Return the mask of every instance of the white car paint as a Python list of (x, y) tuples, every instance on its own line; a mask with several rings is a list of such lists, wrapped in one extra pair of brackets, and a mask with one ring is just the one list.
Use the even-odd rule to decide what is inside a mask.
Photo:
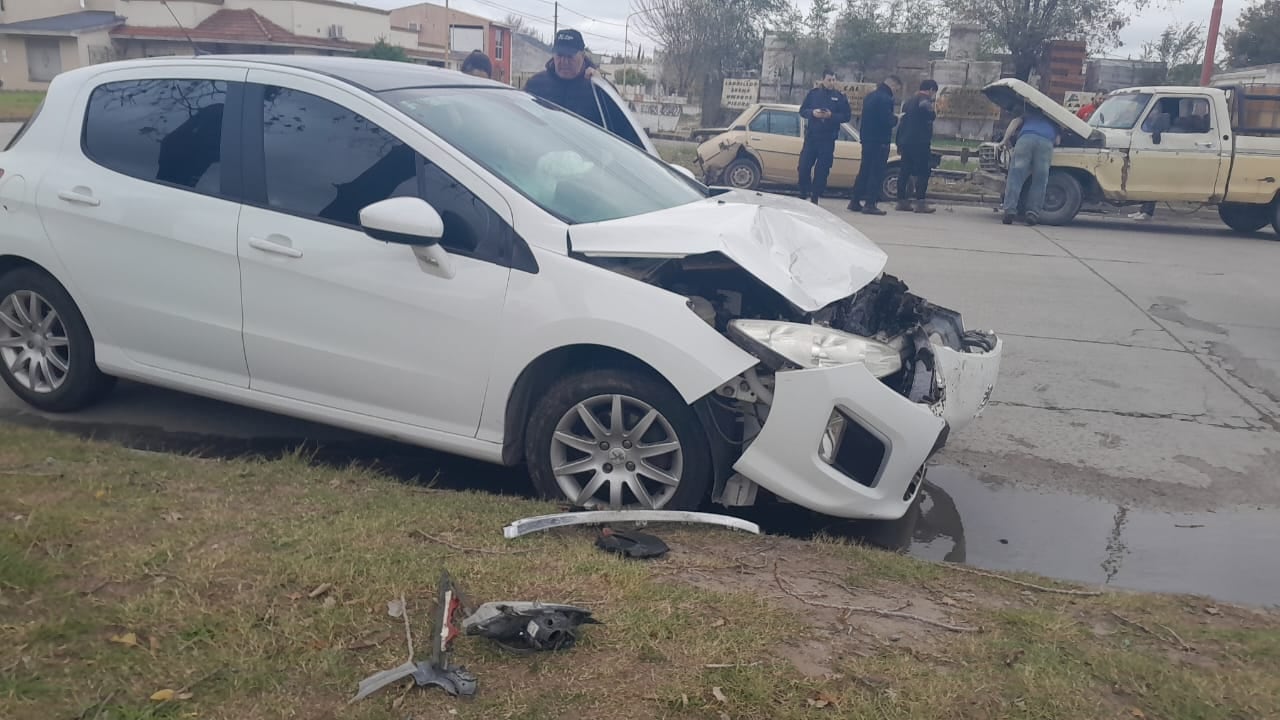
[[(569, 225), (388, 102), (329, 74), (261, 59), (170, 58), (95, 65), (58, 76), (41, 115), (20, 144), (0, 158), (0, 259), (17, 257), (41, 267), (68, 289), (94, 335), (98, 366), (109, 374), (501, 463), (510, 437), (513, 393), (522, 374), (546, 354), (578, 346), (603, 347), (632, 356), (652, 369), (691, 405), (747, 374), (756, 386), (759, 360), (694, 313), (690, 299), (574, 256), (677, 258), (719, 251), (802, 310), (813, 311), (847, 297), (881, 275), (886, 254), (858, 232), (819, 207), (757, 193), (726, 193), (666, 210), (605, 222)], [(536, 271), (516, 270), (456, 253), (378, 242), (358, 230), (124, 176), (86, 158), (79, 140), (89, 94), (104, 81), (145, 78), (246, 80), (308, 92), (359, 113), (465, 186), (526, 242)], [(958, 353), (939, 346), (936, 382), (947, 394), (933, 406), (914, 403), (871, 376), (862, 364), (777, 372), (769, 420), (733, 467), (751, 481), (817, 511), (839, 516), (889, 519), (902, 516), (912, 499), (902, 492), (934, 449), (945, 422), (956, 426), (981, 412), (995, 381), (1001, 351)], [(817, 459), (816, 449), (833, 406), (862, 419), (890, 446), (876, 487), (857, 485)], [(413, 215), (408, 203), (366, 207), (382, 230), (434, 233), (438, 213)]]
[(888, 256), (859, 231), (828, 212), (815, 209), (813, 205), (800, 199), (737, 189), (696, 203), (642, 216), (576, 226), (569, 231), (572, 250), (596, 257), (682, 257), (719, 251), (803, 310), (815, 311), (864, 287), (882, 272)]

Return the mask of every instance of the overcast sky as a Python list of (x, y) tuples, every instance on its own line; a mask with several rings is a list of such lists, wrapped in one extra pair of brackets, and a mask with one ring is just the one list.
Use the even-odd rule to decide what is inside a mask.
[[(634, 17), (628, 18), (631, 8), (631, 0), (569, 0), (560, 4), (560, 25), (577, 28), (583, 32), (590, 47), (597, 53), (616, 53), (623, 49), (625, 26), (630, 25), (629, 38), (633, 53), (635, 42), (651, 45), (652, 41), (643, 37)], [(1122, 35), (1124, 46), (1109, 54), (1117, 57), (1140, 56), (1142, 42), (1153, 41), (1170, 22), (1203, 22), (1207, 27), (1212, 6), (1212, 0), (1172, 0), (1173, 4), (1169, 9), (1150, 10), (1132, 19)], [(450, 0), (450, 7), (501, 21), (508, 14), (519, 14), (550, 37), (554, 10), (554, 0)], [(1224, 0), (1223, 29), (1233, 26), (1241, 10), (1249, 4), (1251, 0)], [(412, 4), (412, 0), (355, 0), (360, 4), (389, 8)], [(795, 4), (804, 11), (808, 8), (809, 0), (795, 0)], [(436, 4), (444, 4), (444, 0), (436, 0)]]

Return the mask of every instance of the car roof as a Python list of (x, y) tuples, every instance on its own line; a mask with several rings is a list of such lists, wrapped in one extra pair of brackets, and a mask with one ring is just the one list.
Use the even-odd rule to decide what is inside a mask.
[(380, 92), (403, 88), (434, 87), (466, 87), (512, 89), (509, 85), (447, 69), (413, 63), (349, 57), (270, 54), (212, 54), (195, 56), (167, 56), (92, 66), (100, 70), (112, 67), (144, 67), (153, 63), (183, 64), (224, 63), (249, 66), (270, 66), (297, 69), (324, 75), (371, 92)]

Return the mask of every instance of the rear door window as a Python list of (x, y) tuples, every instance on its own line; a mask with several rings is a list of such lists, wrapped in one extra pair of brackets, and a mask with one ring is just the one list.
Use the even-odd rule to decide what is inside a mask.
[(751, 123), (750, 129), (755, 132), (793, 137), (800, 137), (800, 116), (796, 113), (773, 110), (766, 110), (759, 114)]
[(223, 116), (227, 101), (228, 83), (223, 81), (192, 79), (144, 79), (108, 83), (95, 88), (89, 100), (82, 140), (85, 155), (99, 165), (136, 179), (179, 187), (210, 195), (221, 195)]

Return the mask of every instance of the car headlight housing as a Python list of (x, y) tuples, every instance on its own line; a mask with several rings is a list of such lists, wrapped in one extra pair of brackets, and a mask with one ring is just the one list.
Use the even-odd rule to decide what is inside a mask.
[(861, 363), (877, 378), (887, 377), (901, 370), (902, 362), (899, 352), (889, 345), (867, 338), (821, 326), (784, 322), (757, 320), (734, 320), (729, 324), (730, 332), (745, 342), (751, 348), (766, 356), (762, 359), (775, 361), (769, 364), (811, 369)]

